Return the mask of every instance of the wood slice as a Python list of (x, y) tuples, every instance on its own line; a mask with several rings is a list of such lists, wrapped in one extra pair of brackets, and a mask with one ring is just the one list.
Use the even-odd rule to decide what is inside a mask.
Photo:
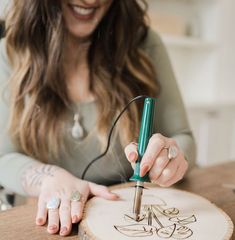
[(172, 188), (160, 188), (152, 184), (145, 185), (148, 187), (144, 191), (142, 200), (141, 219), (137, 223), (132, 217), (133, 198), (135, 189), (131, 183), (116, 186), (111, 190), (121, 196), (121, 199), (116, 201), (110, 201), (95, 197), (90, 200), (86, 205), (83, 221), (79, 224), (79, 239), (84, 240), (131, 240), (135, 239), (158, 240), (168, 239), (207, 240), (229, 240), (233, 232), (233, 224), (230, 218), (220, 209), (206, 199), (190, 192), (179, 190)]

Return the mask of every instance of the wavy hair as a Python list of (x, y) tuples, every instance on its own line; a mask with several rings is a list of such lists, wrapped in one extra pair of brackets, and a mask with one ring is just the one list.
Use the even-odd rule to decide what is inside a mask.
[[(61, 1), (55, 0), (13, 0), (13, 5), (7, 16), (6, 23), (6, 33), (7, 51), (13, 70), (10, 80), (11, 98), (10, 120), (9, 131), (14, 141), (24, 153), (45, 162), (49, 157), (58, 158), (61, 152), (66, 153), (64, 136), (66, 129), (65, 124), (68, 117), (68, 111), (71, 107), (72, 103), (69, 96), (63, 69), (64, 44), (66, 39), (66, 30), (61, 7)], [(114, 0), (108, 11), (92, 34), (92, 41), (88, 53), (88, 63), (90, 74), (90, 90), (96, 98), (98, 112), (97, 127), (99, 136), (102, 142), (107, 137), (107, 133), (114, 118), (130, 99), (138, 95), (147, 95), (156, 97), (159, 88), (156, 79), (155, 69), (141, 47), (147, 37), (148, 27), (146, 20), (146, 13), (147, 5), (145, 1), (131, 0)], [(118, 131), (122, 144), (135, 140), (138, 134), (142, 103), (138, 102), (134, 104), (121, 119), (118, 127)]]

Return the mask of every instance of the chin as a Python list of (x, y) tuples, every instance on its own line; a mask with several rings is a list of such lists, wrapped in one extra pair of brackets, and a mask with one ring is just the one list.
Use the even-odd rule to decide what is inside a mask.
[(95, 28), (86, 28), (84, 29), (80, 28), (77, 28), (73, 29), (67, 29), (69, 30), (69, 34), (70, 34), (74, 37), (80, 39), (89, 38), (92, 34), (94, 32)]
[(84, 4), (83, 1), (75, 0), (69, 0), (63, 2), (63, 13), (65, 20), (66, 25), (69, 32), (72, 36), (79, 38), (86, 38), (90, 36), (94, 31), (100, 21), (106, 13), (108, 10), (112, 2), (112, 0), (108, 0), (104, 1), (101, 5), (101, 1), (95, 1), (94, 4), (88, 5)]

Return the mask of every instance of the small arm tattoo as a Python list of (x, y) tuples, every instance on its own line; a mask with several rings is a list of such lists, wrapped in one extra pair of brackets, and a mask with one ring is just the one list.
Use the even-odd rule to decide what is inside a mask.
[(38, 195), (37, 193), (40, 188), (42, 184), (43, 179), (46, 177), (54, 177), (54, 173), (60, 168), (58, 167), (53, 165), (43, 164), (37, 164), (39, 165), (34, 165), (26, 169), (22, 176), (21, 182), (24, 189), (26, 193), (33, 196)]

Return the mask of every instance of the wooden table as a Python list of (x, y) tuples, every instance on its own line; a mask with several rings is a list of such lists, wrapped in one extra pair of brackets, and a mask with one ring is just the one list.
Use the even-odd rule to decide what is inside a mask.
[[(235, 162), (231, 162), (229, 163), (201, 169), (194, 169), (187, 177), (185, 181), (177, 185), (178, 189), (186, 190), (200, 195), (208, 199), (222, 209), (229, 215), (235, 225), (235, 193), (230, 189), (222, 187), (223, 183), (235, 184)], [(40, 227), (35, 226), (34, 221), (35, 220), (36, 206), (34, 203), (29, 205), (21, 206), (0, 213), (0, 239), (9, 240), (13, 239), (22, 240), (32, 240), (60, 239), (64, 239), (57, 235), (50, 235), (46, 233), (46, 226)], [(77, 234), (77, 227), (75, 226), (71, 235), (65, 239), (78, 239)], [(233, 234), (232, 240), (235, 240), (235, 234)]]

